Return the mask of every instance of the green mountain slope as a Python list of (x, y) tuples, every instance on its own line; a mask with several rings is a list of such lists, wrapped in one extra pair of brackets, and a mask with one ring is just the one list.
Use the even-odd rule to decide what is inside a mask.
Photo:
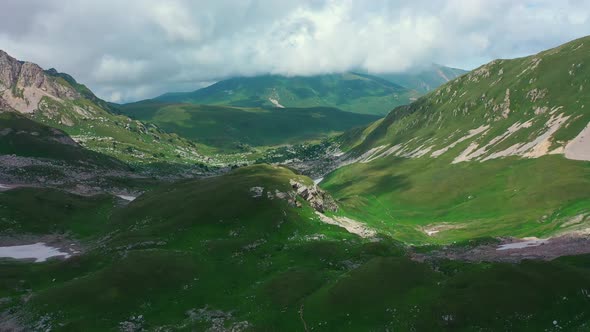
[(128, 162), (141, 163), (163, 162), (176, 163), (204, 161), (204, 157), (200, 155), (195, 144), (176, 135), (167, 133), (153, 125), (148, 125), (121, 115), (115, 114), (112, 106), (96, 97), (89, 89), (75, 81), (71, 76), (52, 70), (44, 71), (36, 64), (18, 61), (0, 50), (0, 110), (16, 112), (44, 125), (61, 130), (69, 135), (78, 143), (87, 148)]
[(286, 107), (290, 108), (333, 107), (356, 113), (384, 115), (395, 107), (409, 103), (418, 93), (380, 78), (370, 75), (354, 73), (345, 73), (302, 77), (265, 76), (234, 78), (218, 82), (208, 87), (193, 92), (183, 93), (169, 93), (154, 99), (158, 101), (172, 103), (185, 103), (223, 105), (243, 107)]
[(63, 132), (57, 129), (40, 124), (14, 112), (4, 112), (0, 114), (0, 155), (9, 155), (65, 161), (69, 163), (85, 164), (113, 168), (121, 168), (125, 166), (115, 159), (107, 157), (99, 153), (85, 149), (78, 144)]
[(452, 80), (467, 73), (465, 70), (433, 64), (427, 68), (407, 73), (383, 73), (374, 75), (389, 81), (419, 92), (423, 94), (427, 93)]
[[(339, 227), (322, 223), (308, 203), (299, 196), (300, 209), (276, 193), (292, 191), (291, 179), (310, 185), (312, 181), (279, 167), (257, 166), (239, 169), (221, 177), (185, 181), (155, 189), (123, 207), (105, 196), (91, 197), (57, 194), (51, 199), (42, 193), (14, 191), (0, 192), (0, 204), (11, 209), (0, 209), (0, 224), (10, 220), (10, 228), (0, 228), (0, 236), (25, 231), (31, 234), (45, 234), (50, 231), (67, 230), (72, 237), (60, 244), (68, 247), (72, 241), (83, 252), (70, 259), (33, 263), (0, 260), (1, 325), (28, 330), (84, 331), (158, 331), (209, 330), (213, 331), (400, 330), (434, 331), (513, 330), (546, 330), (558, 326), (566, 330), (583, 331), (588, 325), (590, 309), (586, 289), (590, 278), (587, 257), (566, 258), (551, 262), (525, 262), (520, 264), (466, 263), (446, 260), (426, 263), (412, 261), (400, 244), (384, 236), (367, 239), (348, 233)], [(93, 216), (81, 222), (78, 214), (86, 208)], [(30, 223), (30, 218), (44, 218), (45, 224), (41, 227)]]
[(590, 211), (590, 126), (589, 97), (585, 90), (590, 82), (590, 71), (586, 64), (590, 58), (590, 36), (535, 55), (519, 59), (494, 61), (439, 88), (411, 105), (397, 108), (386, 117), (361, 131), (350, 132), (343, 139), (354, 163), (331, 174), (323, 185), (345, 203), (352, 214), (384, 229), (409, 242), (446, 242), (486, 235), (503, 236), (544, 236), (572, 231), (583, 231), (588, 225), (586, 217)]
[(322, 107), (312, 108), (246, 108), (184, 104), (169, 104), (149, 101), (120, 106), (121, 111), (134, 118), (152, 123), (167, 131), (176, 133), (188, 139), (227, 151), (233, 151), (245, 145), (258, 146), (270, 146), (274, 145), (299, 143), (303, 141), (319, 139), (354, 127), (361, 126), (376, 120), (377, 116), (350, 113), (331, 108)]

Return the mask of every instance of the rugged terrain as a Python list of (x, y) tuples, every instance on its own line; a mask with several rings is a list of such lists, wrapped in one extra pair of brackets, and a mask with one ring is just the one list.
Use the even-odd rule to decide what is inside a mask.
[[(51, 71), (44, 72), (3, 55), (0, 126), (0, 256), (0, 331), (392, 331), (587, 331), (590, 323), (590, 173), (586, 84), (590, 78), (587, 68), (589, 37), (527, 58), (495, 61), (445, 84), (410, 105), (398, 107), (381, 120), (320, 142), (276, 147), (257, 157), (259, 165), (214, 169), (209, 162), (167, 154), (165, 147), (193, 147), (198, 155), (208, 148), (117, 113), (117, 107), (103, 102), (69, 76)], [(136, 162), (135, 150), (105, 149), (103, 145), (79, 138), (82, 129), (132, 145), (138, 150), (161, 141), (162, 156), (146, 156), (148, 164)], [(201, 106), (175, 106), (175, 112), (200, 117)], [(137, 131), (118, 122), (151, 128)], [(148, 166), (159, 161), (158, 172)], [(296, 173), (295, 167), (315, 179)]]
[(61, 74), (54, 70), (45, 71), (36, 64), (16, 60), (4, 52), (0, 51), (0, 104), (3, 112), (10, 111), (19, 113), (35, 121), (60, 130), (68, 134), (75, 141), (88, 149), (108, 155), (124, 161), (143, 164), (162, 162), (170, 163), (205, 162), (209, 160), (199, 152), (196, 144), (173, 134), (167, 133), (152, 124), (146, 124), (115, 113), (113, 109), (105, 102), (100, 100), (85, 87), (66, 74)]

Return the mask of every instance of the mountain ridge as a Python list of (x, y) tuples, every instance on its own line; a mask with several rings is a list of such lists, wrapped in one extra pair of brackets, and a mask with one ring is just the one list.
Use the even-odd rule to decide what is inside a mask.
[(416, 92), (381, 78), (372, 75), (349, 72), (341, 74), (331, 74), (312, 76), (297, 76), (289, 77), (277, 75), (268, 75), (249, 77), (238, 77), (220, 81), (210, 86), (192, 92), (182, 93), (170, 93), (154, 98), (154, 100), (167, 102), (221, 105), (245, 107), (333, 107), (352, 112), (368, 114), (384, 114), (398, 105), (405, 104), (417, 96)]

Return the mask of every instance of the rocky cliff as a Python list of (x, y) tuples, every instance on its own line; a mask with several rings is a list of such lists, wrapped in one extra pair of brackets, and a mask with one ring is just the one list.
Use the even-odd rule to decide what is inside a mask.
[(80, 98), (80, 94), (65, 81), (61, 81), (57, 78), (47, 75), (42, 68), (33, 63), (19, 61), (9, 55), (5, 52), (0, 50), (0, 104), (8, 105), (12, 108), (22, 113), (31, 113), (38, 109), (39, 103), (44, 96), (57, 100), (71, 100)]

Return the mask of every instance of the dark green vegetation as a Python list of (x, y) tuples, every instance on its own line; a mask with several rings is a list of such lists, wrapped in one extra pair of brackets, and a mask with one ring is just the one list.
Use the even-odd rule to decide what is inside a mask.
[(304, 141), (320, 139), (343, 131), (350, 128), (363, 125), (376, 120), (376, 116), (357, 114), (345, 112), (332, 108), (321, 107), (311, 108), (246, 108), (184, 104), (169, 104), (151, 101), (146, 101), (122, 106), (121, 110), (126, 114), (137, 119), (150, 122), (167, 131), (176, 133), (188, 139), (227, 151), (243, 149), (246, 145), (255, 146), (271, 146), (285, 144), (300, 143)]
[(78, 238), (92, 237), (104, 232), (107, 225), (105, 222), (116, 203), (115, 197), (108, 195), (99, 195), (88, 197), (80, 196), (53, 189), (35, 188), (18, 188), (0, 193), (0, 231), (0, 235), (10, 235), (31, 234), (38, 235), (71, 233)]
[(425, 94), (450, 81), (458, 77), (467, 73), (465, 70), (447, 67), (434, 64), (429, 67), (417, 70), (415, 72), (405, 73), (379, 74), (375, 75), (389, 81), (419, 92)]
[[(115, 188), (148, 192), (129, 203), (108, 194), (81, 196), (46, 188), (20, 188), (0, 191), (0, 243), (34, 243), (49, 238), (59, 239), (62, 250), (73, 245), (83, 252), (67, 260), (54, 259), (41, 263), (0, 259), (0, 328), (51, 331), (426, 331), (588, 331), (590, 319), (590, 255), (518, 263), (466, 262), (442, 259), (427, 254), (450, 247), (466, 247), (497, 242), (496, 236), (550, 236), (587, 230), (590, 212), (590, 161), (573, 159), (568, 142), (578, 135), (590, 119), (584, 108), (590, 101), (584, 92), (590, 76), (586, 65), (590, 42), (585, 38), (528, 58), (495, 61), (447, 84), (410, 105), (397, 108), (386, 117), (316, 145), (279, 146), (258, 160), (269, 162), (288, 159), (315, 159), (338, 143), (356, 161), (327, 175), (322, 185), (337, 201), (341, 209), (322, 218), (336, 222), (341, 216), (353, 218), (377, 231), (376, 237), (363, 238), (324, 222), (304, 198), (309, 188), (295, 195), (290, 179), (311, 186), (312, 180), (282, 167), (263, 165), (243, 167), (221, 176), (166, 183), (154, 179), (94, 174), (98, 180), (86, 186), (103, 192)], [(172, 160), (193, 163), (200, 160), (196, 149), (211, 151), (169, 131), (222, 148), (248, 150), (248, 144), (268, 145), (323, 137), (370, 119), (366, 116), (326, 108), (268, 109), (269, 97), (283, 104), (288, 88), (277, 95), (253, 95), (217, 87), (214, 92), (236, 97), (230, 103), (250, 100), (254, 104), (238, 107), (145, 102), (124, 106), (122, 111), (158, 124), (152, 125), (117, 114), (115, 106), (94, 99), (90, 91), (66, 75), (49, 70), (41, 80), (48, 91), (58, 88), (61, 98), (42, 97), (38, 108), (26, 118), (9, 112), (0, 114), (0, 150), (3, 160), (14, 161), (14, 170), (37, 176), (39, 185), (55, 185), (54, 177), (39, 163), (22, 170), (18, 159), (5, 154), (83, 164), (110, 170), (124, 169), (119, 162), (82, 148), (65, 134), (71, 134), (86, 147), (129, 161), (163, 162), (174, 172), (191, 177)], [(399, 89), (381, 80), (357, 74), (325, 76), (316, 90), (349, 106), (366, 101), (344, 93), (372, 84)], [(34, 85), (12, 85), (0, 101), (24, 108), (12, 98), (27, 99)], [(58, 165), (58, 169), (77, 183), (88, 176)], [(286, 78), (267, 77), (251, 86), (257, 89)], [(412, 260), (416, 251), (424, 255), (426, 262)], [(301, 101), (306, 89), (292, 92)], [(324, 102), (312, 94), (305, 102)], [(35, 67), (29, 65), (27, 77), (35, 75)], [(414, 250), (408, 244), (426, 245)]]
[(246, 107), (275, 107), (279, 105), (290, 108), (332, 107), (351, 112), (367, 114), (384, 115), (396, 106), (407, 104), (414, 98), (418, 96), (417, 92), (380, 78), (366, 74), (350, 73), (303, 77), (263, 76), (228, 79), (196, 91), (185, 93), (169, 93), (156, 98), (155, 100), (170, 103), (182, 103), (207, 104)]
[(13, 112), (0, 113), (0, 154), (27, 157), (41, 158), (64, 161), (69, 163), (91, 165), (111, 168), (112, 169), (121, 169), (125, 168), (123, 164), (117, 160), (83, 148), (76, 143), (66, 134), (59, 130), (33, 121), (25, 117)]
[[(590, 279), (588, 257), (566, 258), (551, 262), (528, 262), (521, 264), (469, 264), (442, 260), (434, 265), (414, 262), (407, 258), (401, 245), (384, 236), (376, 242), (362, 239), (334, 226), (321, 224), (304, 201), (303, 208), (290, 207), (285, 200), (251, 196), (250, 187), (261, 186), (272, 192), (290, 190), (289, 178), (309, 183), (284, 168), (257, 166), (240, 169), (222, 177), (186, 181), (154, 190), (123, 207), (104, 197), (86, 198), (62, 194), (51, 200), (34, 198), (43, 194), (30, 192), (26, 200), (17, 199), (23, 192), (0, 192), (1, 218), (14, 220), (12, 228), (32, 233), (69, 230), (87, 245), (86, 254), (64, 261), (55, 260), (36, 264), (5, 260), (0, 262), (2, 306), (13, 320), (34, 329), (51, 329), (56, 331), (177, 330), (235, 329), (248, 331), (365, 330), (471, 331), (476, 330), (564, 330), (583, 331), (588, 327), (590, 308), (587, 290)], [(83, 209), (97, 211), (92, 219), (79, 220), (77, 212)], [(43, 220), (43, 227), (26, 222), (27, 217)], [(36, 214), (51, 213), (60, 218), (53, 219)], [(93, 235), (83, 231), (91, 226)]]

